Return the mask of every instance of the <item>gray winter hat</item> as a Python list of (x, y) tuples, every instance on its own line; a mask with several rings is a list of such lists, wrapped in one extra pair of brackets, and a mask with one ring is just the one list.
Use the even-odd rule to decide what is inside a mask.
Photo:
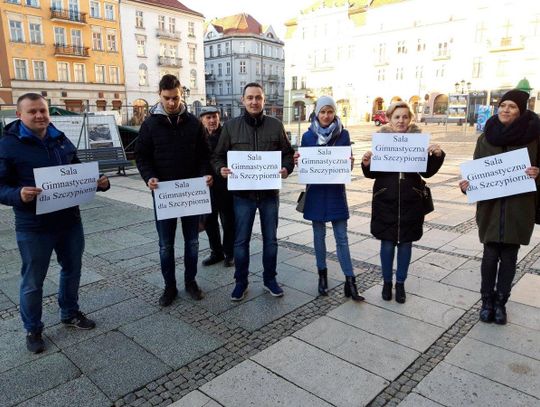
[(206, 114), (220, 113), (217, 107), (213, 106), (205, 106), (201, 108), (199, 115), (200, 118)]
[(337, 114), (337, 106), (333, 98), (329, 96), (322, 96), (317, 100), (315, 108), (315, 114), (318, 115), (321, 109), (325, 106), (331, 106)]

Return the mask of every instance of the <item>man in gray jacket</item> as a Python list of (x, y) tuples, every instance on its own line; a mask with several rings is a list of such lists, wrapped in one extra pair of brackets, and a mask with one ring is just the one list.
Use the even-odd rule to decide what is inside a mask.
[[(283, 295), (283, 291), (276, 281), (278, 211), (279, 207), (279, 190), (258, 190), (256, 191), (234, 191), (235, 229), (236, 234), (234, 248), (235, 272), (236, 285), (231, 296), (232, 301), (241, 301), (247, 293), (249, 268), (249, 246), (255, 215), (258, 208), (263, 239), (263, 279), (265, 289), (278, 298)], [(226, 122), (223, 128), (220, 139), (214, 153), (212, 164), (217, 174), (227, 178), (232, 171), (227, 167), (227, 151), (282, 151), (282, 168), (280, 172), (282, 178), (286, 178), (293, 170), (294, 166), (293, 157), (294, 151), (288, 140), (282, 123), (273, 117), (265, 116), (263, 111), (265, 100), (263, 88), (257, 83), (249, 83), (244, 87), (242, 101), (246, 112), (241, 116)]]

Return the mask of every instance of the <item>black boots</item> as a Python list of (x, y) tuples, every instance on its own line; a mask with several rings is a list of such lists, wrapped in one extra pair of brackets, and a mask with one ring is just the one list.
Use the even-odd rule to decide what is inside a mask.
[(386, 301), (390, 301), (392, 298), (392, 282), (386, 282), (386, 280), (383, 284), (382, 293), (382, 299)]
[(318, 291), (321, 296), (328, 296), (328, 288), (327, 273), (327, 269), (321, 269), (323, 270), (318, 270), (319, 277), (318, 284)]
[(494, 298), (494, 322), (497, 324), (503, 325), (507, 323), (507, 315), (505, 306), (509, 298), (509, 294), (499, 293), (501, 292), (496, 292)]
[(364, 297), (358, 294), (358, 292), (354, 276), (346, 276), (346, 281), (344, 287), (344, 293), (345, 297), (350, 297), (355, 301), (363, 301)]
[(406, 296), (404, 287), (404, 283), (402, 283), (396, 282), (395, 287), (395, 298), (396, 302), (403, 304), (406, 300)]
[(483, 293), (481, 297), (482, 299), (482, 306), (480, 310), (479, 317), (482, 322), (489, 323), (493, 322), (494, 318), (494, 293)]

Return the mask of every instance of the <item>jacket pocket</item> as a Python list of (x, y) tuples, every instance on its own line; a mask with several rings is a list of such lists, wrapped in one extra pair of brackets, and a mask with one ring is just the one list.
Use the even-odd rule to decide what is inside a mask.
[(381, 194), (385, 192), (388, 188), (384, 187), (386, 188), (382, 188), (377, 191), (373, 193), (373, 198), (374, 198)]

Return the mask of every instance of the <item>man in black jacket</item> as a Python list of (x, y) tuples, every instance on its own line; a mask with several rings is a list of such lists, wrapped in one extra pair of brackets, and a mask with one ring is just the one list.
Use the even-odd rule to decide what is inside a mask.
[[(264, 288), (274, 296), (279, 297), (283, 295), (283, 291), (276, 281), (278, 211), (279, 207), (279, 190), (259, 190), (255, 191), (233, 191), (235, 218), (235, 242), (234, 246), (235, 274), (236, 285), (231, 296), (232, 301), (241, 301), (247, 293), (249, 268), (249, 245), (256, 211), (259, 210), (261, 229), (263, 240), (263, 276)], [(263, 111), (265, 99), (263, 89), (259, 83), (249, 83), (244, 87), (242, 101), (246, 111), (244, 115), (231, 120), (225, 123), (217, 146), (213, 156), (212, 163), (216, 173), (226, 178), (233, 172), (227, 166), (227, 151), (281, 151), (282, 163), (281, 175), (284, 179), (292, 172), (294, 167), (293, 156), (294, 152), (288, 140), (282, 123), (273, 117), (265, 116)]]
[[(160, 102), (150, 110), (150, 115), (142, 124), (135, 150), (137, 167), (143, 179), (151, 191), (157, 190), (159, 181), (168, 181), (206, 176), (208, 185), (212, 185), (212, 178), (209, 174), (209, 149), (203, 127), (197, 118), (188, 112), (186, 105), (182, 102), (180, 82), (174, 75), (164, 75), (159, 84)], [(169, 306), (177, 295), (174, 248), (177, 219), (155, 220), (159, 239), (161, 269), (165, 284), (165, 289), (159, 300), (160, 306)], [(199, 300), (204, 297), (195, 280), (197, 272), (198, 252), (199, 248), (198, 233), (199, 215), (181, 217), (184, 242), (184, 261), (185, 271), (184, 275), (185, 289), (193, 299)]]
[[(234, 214), (232, 194), (227, 190), (227, 181), (218, 174), (212, 173), (214, 183), (211, 190), (212, 213), (206, 217), (205, 228), (209, 241), (211, 252), (208, 258), (202, 261), (202, 266), (207, 266), (215, 264), (223, 260), (225, 267), (230, 267), (234, 266), (233, 252), (234, 240)], [(200, 119), (206, 131), (212, 153), (215, 149), (219, 140), (222, 129), (219, 111), (215, 106), (206, 106), (201, 109), (199, 115)], [(218, 215), (223, 229), (223, 244), (221, 239)]]

